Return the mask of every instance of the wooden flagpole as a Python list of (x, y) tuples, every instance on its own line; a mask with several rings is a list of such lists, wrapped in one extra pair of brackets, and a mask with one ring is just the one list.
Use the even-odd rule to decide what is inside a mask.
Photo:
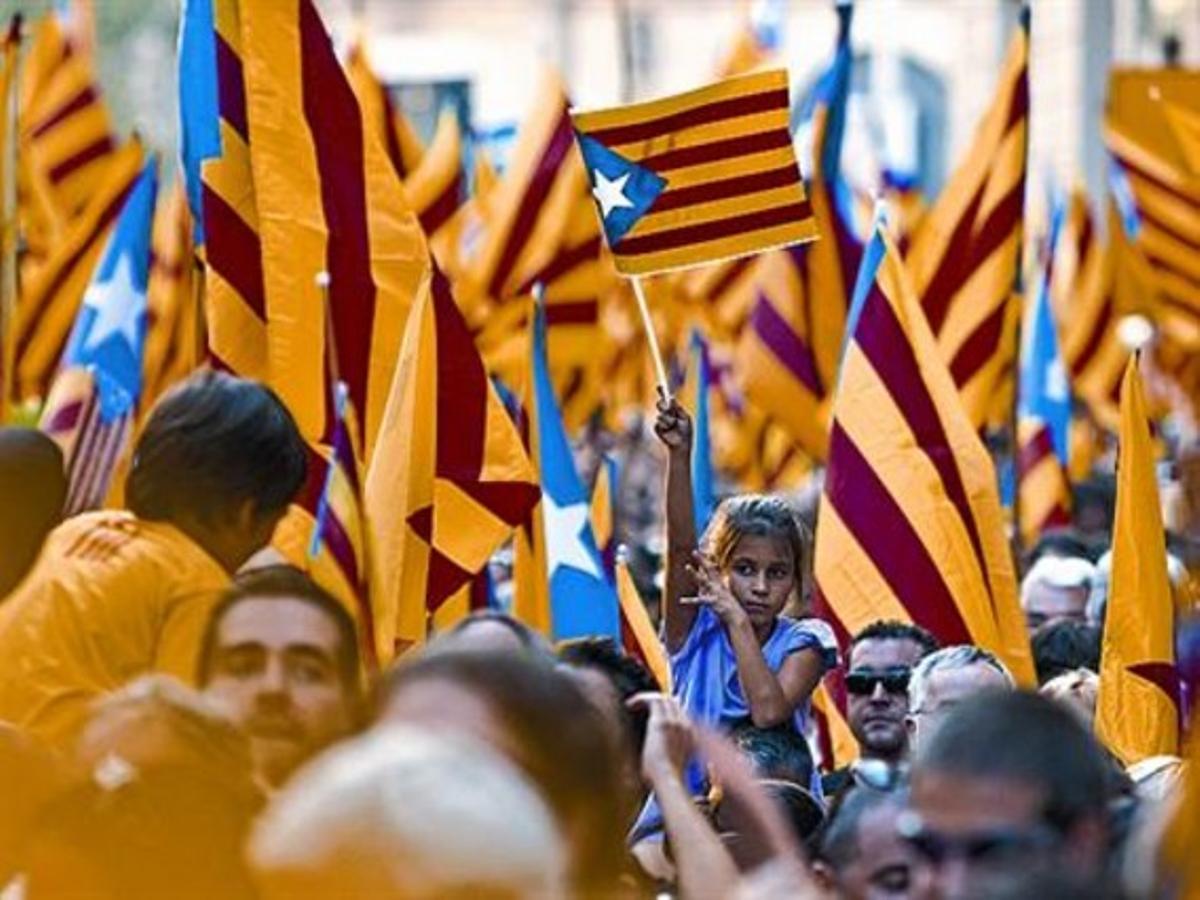
[(631, 276), (629, 280), (633, 288), (641, 320), (655, 369), (658, 388), (663, 401), (670, 403), (672, 395), (668, 376), (641, 281), (638, 276)]

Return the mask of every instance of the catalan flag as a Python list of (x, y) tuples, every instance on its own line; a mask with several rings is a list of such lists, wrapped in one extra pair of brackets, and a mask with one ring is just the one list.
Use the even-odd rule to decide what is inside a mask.
[(913, 236), (907, 257), (919, 298), (974, 427), (983, 429), (994, 410), (994, 398), (1004, 390), (1015, 351), (1016, 309), (1014, 297), (1019, 275), (1023, 232), (1029, 102), (1028, 68), (1029, 12), (1026, 6), (1005, 60), (998, 88), (960, 165)]
[(440, 115), (434, 137), (417, 167), (404, 184), (407, 198), (416, 213), (424, 231), (431, 238), (438, 234), (451, 219), (463, 201), (465, 190), (465, 181), (462, 170), (462, 137), (457, 113), (452, 108), (445, 108)]
[(365, 512), (361, 455), (357, 444), (359, 429), (348, 388), (342, 381), (335, 385), (337, 421), (325, 483), (318, 505), (309, 548), (310, 571), (316, 581), (344, 602), (359, 622), (365, 657), (371, 669), (378, 667), (372, 597), (376, 586), (374, 538)]
[(181, 156), (193, 218), (195, 241), (205, 261), (204, 285), (208, 360), (214, 367), (264, 382), (268, 380), (267, 319), (258, 208), (250, 155), (246, 83), (241, 50), (242, 42), (238, 0), (186, 0), (180, 17), (179, 66)]
[(525, 622), (560, 639), (592, 635), (619, 636), (618, 602), (613, 585), (606, 578), (589, 516), (589, 502), (575, 466), (550, 377), (546, 354), (546, 328), (544, 310), (539, 304), (533, 325), (527, 393), (522, 402), (531, 456), (541, 482), (541, 500), (518, 529), (515, 545), (515, 611)]
[(620, 608), (621, 641), (625, 652), (641, 661), (653, 675), (662, 692), (671, 693), (672, 683), (669, 661), (665, 649), (654, 628), (645, 605), (628, 568), (627, 549), (623, 546), (618, 549), (616, 564), (616, 587)]
[(1164, 100), (1162, 109), (1189, 170), (1194, 174), (1200, 175), (1200, 111), (1188, 108), (1178, 103)]
[(367, 474), (366, 505), (378, 542), (380, 589), (375, 603), (376, 645), (381, 661), (391, 657), (395, 646), (424, 641), (431, 616), (454, 594), (468, 584), (539, 500), (538, 483), (517, 431), (489, 379), (446, 280), (435, 267), (430, 290), (422, 293), (410, 314), (387, 408)]
[(616, 530), (617, 511), (618, 461), (609, 454), (602, 454), (593, 486), (590, 505), (590, 519), (597, 546), (606, 574), (610, 581), (615, 578), (615, 565), (618, 546)]
[(696, 534), (702, 534), (707, 527), (716, 506), (716, 479), (713, 463), (710, 399), (712, 376), (707, 344), (699, 332), (693, 332), (690, 349), (689, 379), (692, 389), (685, 392), (689, 397), (694, 426), (690, 465)]
[(584, 185), (584, 173), (574, 148), (565, 90), (558, 74), (548, 69), (542, 75), (535, 101), (526, 119), (522, 122), (511, 160), (491, 198), (484, 232), (468, 271), (470, 290), (496, 304), (520, 295), (517, 288), (550, 259)]
[(967, 416), (922, 312), (907, 271), (883, 225), (879, 224), (867, 247), (850, 314), (847, 343), (835, 398), (824, 493), (819, 511), (815, 547), (815, 606), (834, 626), (842, 640), (876, 619), (911, 620), (930, 630), (945, 644), (974, 643), (999, 655), (1024, 685), (1035, 680), (991, 458)]
[(147, 164), (127, 200), (92, 281), (87, 290), (62, 360), (63, 369), (51, 392), (39, 427), (63, 447), (69, 487), (64, 510), (68, 516), (101, 506), (106, 496), (114, 469), (125, 450), (142, 386), (142, 360), (145, 336), (146, 291), (149, 267), (151, 229), (157, 185), (156, 160)]
[(359, 40), (352, 45), (345, 63), (347, 77), (362, 110), (367, 129), (385, 149), (388, 158), (401, 180), (407, 180), (417, 169), (425, 153), (425, 147), (408, 118), (393, 101), (386, 85), (381, 82), (371, 67), (364, 41)]
[(143, 390), (140, 404), (143, 415), (168, 387), (185, 377), (199, 365), (199, 308), (195, 291), (191, 237), (192, 225), (182, 182), (178, 182), (168, 195), (160, 198), (153, 226), (150, 270), (147, 291), (147, 330), (143, 366)]
[(695, 91), (642, 104), (573, 114), (572, 120), (605, 233), (618, 271), (627, 275), (642, 275), (742, 256), (814, 239), (818, 232), (796, 162), (788, 125), (789, 101), (786, 71), (775, 70), (725, 80)]
[(81, 214), (92, 196), (108, 180), (108, 169), (118, 145), (90, 58), (71, 40), (55, 12), (43, 17), (35, 28), (33, 44), (23, 67), (20, 108), (23, 225), (35, 262), (42, 263), (75, 217)]
[(83, 209), (73, 220), (47, 260), (23, 286), (18, 300), (15, 352), (18, 396), (28, 398), (44, 397), (60, 360), (82, 300), (107, 239), (143, 167), (144, 156), (141, 144), (134, 138), (116, 151), (101, 181)]
[(1071, 399), (1067, 374), (1059, 347), (1057, 326), (1051, 305), (1050, 290), (1055, 253), (1059, 244), (1065, 210), (1061, 203), (1055, 202), (1051, 215), (1050, 232), (1046, 240), (1045, 264), (1034, 301), (1028, 312), (1019, 372), (1017, 473), (1019, 497), (1019, 525), (1023, 540), (1030, 546), (1046, 529), (1070, 525), (1070, 489), (1067, 477)]
[[(402, 184), (379, 142), (371, 134), (312, 0), (289, 4), (241, 3), (241, 58), (246, 84), (249, 157), (254, 181), (265, 296), (270, 381), (310, 442), (329, 438), (334, 422), (327, 366), (334, 359), (362, 417), (364, 451), (370, 455), (388, 396), (407, 311), (429, 276), (428, 250), (420, 225), (405, 200)], [(314, 277), (323, 269), (330, 276), (327, 299)]]
[(18, 83), (17, 68), (20, 47), (22, 18), (14, 14), (0, 49), (0, 306), (0, 424), (7, 421), (10, 402), (13, 398), (16, 312), (18, 281), (17, 275), (18, 225), (15, 206), (16, 194), (17, 139), (16, 100)]
[(1127, 193), (1127, 202), (1136, 210), (1137, 228), (1129, 234), (1149, 268), (1152, 288), (1156, 296), (1164, 326), (1170, 335), (1190, 349), (1200, 348), (1200, 176), (1152, 151), (1119, 123), (1110, 122), (1107, 137), (1109, 148), (1120, 170), (1116, 195), (1119, 203)]
[(1068, 204), (1060, 250), (1057, 256), (1051, 285), (1061, 328), (1061, 349), (1069, 374), (1073, 393), (1086, 404), (1093, 418), (1107, 429), (1115, 431), (1119, 420), (1116, 397), (1128, 352), (1117, 338), (1118, 304), (1119, 230), (1121, 226), (1110, 206), (1107, 246), (1100, 239), (1083, 191), (1074, 191)]
[(1174, 633), (1175, 611), (1169, 578), (1160, 499), (1156, 481), (1154, 445), (1136, 356), (1129, 359), (1121, 389), (1121, 421), (1109, 599), (1106, 610), (1095, 726), (1097, 737), (1127, 765), (1154, 755), (1178, 754), (1180, 744), (1180, 684), (1175, 662)]

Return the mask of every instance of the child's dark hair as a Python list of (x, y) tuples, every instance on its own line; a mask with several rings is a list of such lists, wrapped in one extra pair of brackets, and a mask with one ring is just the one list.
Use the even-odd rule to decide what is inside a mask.
[(730, 564), (738, 542), (745, 536), (766, 537), (781, 540), (787, 545), (793, 559), (797, 597), (804, 598), (812, 541), (809, 531), (786, 502), (778, 496), (758, 494), (743, 494), (728, 498), (719, 505), (701, 540), (701, 548), (723, 572)]

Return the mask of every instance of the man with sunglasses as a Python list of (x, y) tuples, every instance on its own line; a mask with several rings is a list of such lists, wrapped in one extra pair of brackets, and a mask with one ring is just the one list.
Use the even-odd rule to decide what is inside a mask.
[(936, 897), (945, 900), (984, 896), (990, 888), (1043, 869), (1063, 871), (1084, 879), (1095, 878), (1102, 866), (1107, 840), (1105, 759), (1097, 742), (1071, 714), (1045, 698), (1024, 692), (988, 691), (952, 709), (936, 729), (916, 748), (912, 771), (911, 810), (902, 816), (897, 829), (918, 858)]
[[(894, 768), (908, 757), (909, 742), (905, 721), (908, 710), (908, 684), (912, 668), (924, 657), (938, 649), (937, 641), (928, 631), (914, 624), (895, 621), (879, 620), (862, 629), (852, 640), (848, 656), (848, 670), (845, 679), (848, 724), (859, 746), (860, 759), (880, 761)], [(826, 776), (822, 783), (826, 796), (834, 796), (848, 781), (849, 771), (841, 769)]]

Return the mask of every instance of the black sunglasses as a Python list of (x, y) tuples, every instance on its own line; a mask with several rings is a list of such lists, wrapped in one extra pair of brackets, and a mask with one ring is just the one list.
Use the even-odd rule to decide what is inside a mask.
[(869, 696), (874, 693), (877, 685), (881, 685), (888, 694), (901, 694), (907, 691), (911, 673), (908, 667), (893, 667), (882, 671), (862, 670), (851, 670), (845, 677), (845, 685), (847, 692), (856, 696)]

